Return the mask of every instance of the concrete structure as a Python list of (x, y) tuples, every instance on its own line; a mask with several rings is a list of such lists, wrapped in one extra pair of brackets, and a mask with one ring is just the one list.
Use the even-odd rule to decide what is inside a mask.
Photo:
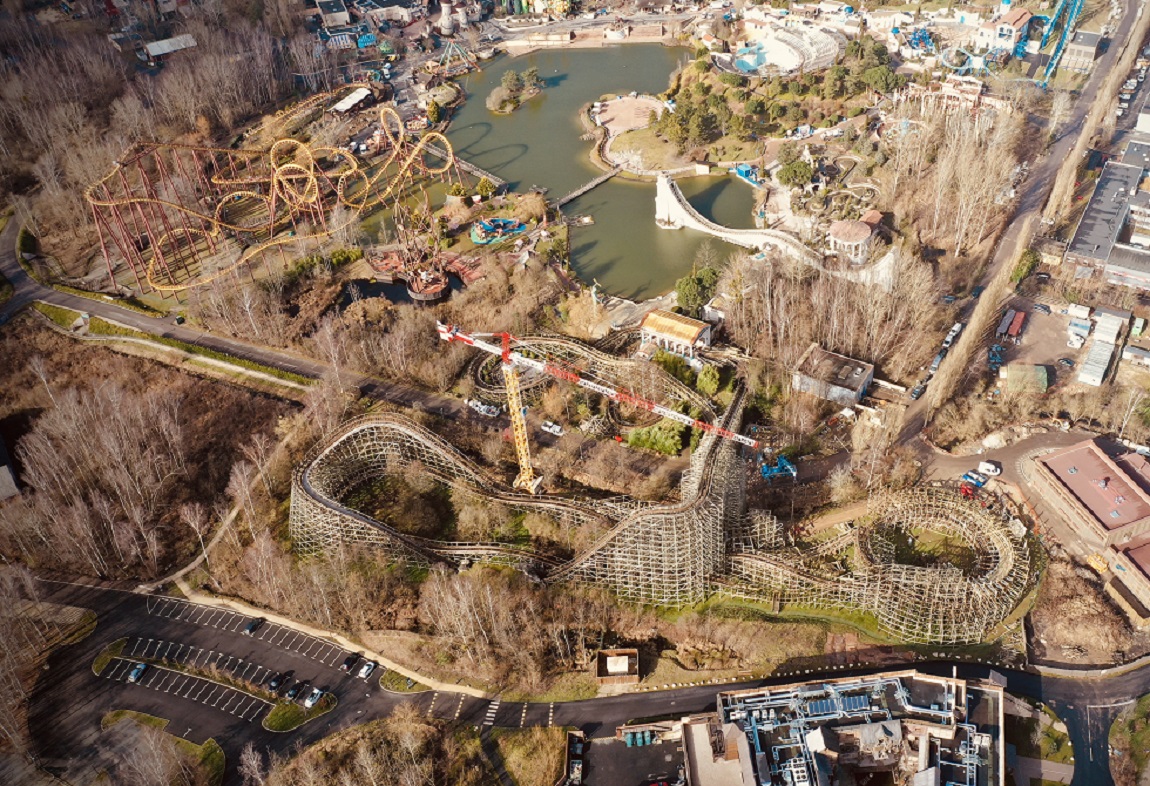
[(351, 21), (350, 13), (344, 0), (319, 0), (317, 5), (323, 26), (328, 27), (348, 25)]
[(696, 350), (710, 347), (712, 338), (712, 326), (705, 322), (661, 309), (656, 309), (645, 316), (641, 324), (640, 332), (642, 344), (653, 344), (665, 351), (691, 358), (695, 357)]
[(1067, 43), (1063, 54), (1058, 66), (1060, 70), (1081, 73), (1089, 72), (1097, 55), (1102, 36), (1098, 33), (1077, 31)]
[(633, 648), (626, 649), (614, 649), (602, 650), (598, 652), (595, 661), (595, 674), (598, 684), (603, 685), (637, 684), (639, 680), (639, 661), (638, 650)]
[(657, 179), (656, 202), (656, 223), (662, 228), (670, 229), (689, 228), (698, 230), (744, 248), (759, 250), (769, 247), (776, 249), (791, 257), (812, 265), (821, 266), (821, 256), (805, 246), (795, 236), (783, 231), (767, 229), (733, 229), (721, 226), (701, 216), (689, 203), (673, 180), (665, 174), (660, 174)]
[(1087, 542), (1106, 546), (1121, 545), (1150, 532), (1150, 462), (1134, 452), (1112, 459), (1095, 438), (1035, 459), (1037, 488), (1075, 531)]
[(954, 786), (1001, 786), (1005, 781), (1003, 691), (999, 686), (924, 675), (912, 670), (719, 693), (717, 713), (682, 719), (686, 781), (691, 786), (811, 786), (863, 782), (882, 777), (880, 782), (938, 784), (940, 772), (946, 771), (946, 782)]
[(686, 782), (687, 786), (757, 786), (754, 770), (754, 760), (747, 737), (736, 723), (721, 723), (715, 714), (684, 718), (682, 722), (682, 736)]
[(1066, 252), (1065, 260), (1070, 263), (1099, 269), (1110, 283), (1142, 289), (1150, 289), (1150, 191), (1145, 190), (1150, 185), (1145, 178), (1150, 161), (1150, 145), (1133, 141), (1127, 148), (1120, 161), (1111, 161), (1103, 169), (1090, 202), (1080, 221)]
[(748, 40), (729, 55), (714, 57), (716, 64), (722, 69), (730, 72), (768, 76), (817, 71), (831, 67), (845, 49), (847, 38), (840, 33), (797, 19), (780, 20), (766, 17), (762, 7), (747, 7), (744, 16), (744, 29)]
[(832, 223), (828, 231), (827, 239), (829, 251), (847, 260), (853, 265), (859, 265), (865, 263), (869, 257), (873, 232), (872, 225), (861, 220), (840, 220)]
[(813, 342), (800, 359), (792, 375), (792, 390), (808, 393), (848, 407), (861, 401), (873, 379), (874, 365), (822, 349)]

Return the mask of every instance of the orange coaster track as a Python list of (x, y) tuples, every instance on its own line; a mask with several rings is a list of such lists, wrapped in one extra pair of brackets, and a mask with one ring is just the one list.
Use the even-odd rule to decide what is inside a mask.
[[(459, 179), (450, 142), (441, 134), (432, 132), (413, 140), (405, 135), (400, 117), (391, 107), (380, 107), (378, 118), (388, 148), (384, 157), (367, 167), (348, 150), (310, 145), (290, 137), (277, 139), (267, 150), (230, 149), (188, 145), (148, 143), (130, 149), (109, 173), (85, 190), (85, 199), (91, 206), (109, 276), (113, 277), (119, 258), (127, 263), (140, 290), (173, 293), (208, 284), (252, 261), (269, 250), (304, 241), (325, 239), (349, 226), (367, 212), (397, 202), (418, 177), (442, 175)], [(335, 93), (313, 97), (275, 119), (282, 127), (292, 118), (334, 99)], [(433, 144), (448, 154), (439, 166), (428, 165), (423, 152)]]

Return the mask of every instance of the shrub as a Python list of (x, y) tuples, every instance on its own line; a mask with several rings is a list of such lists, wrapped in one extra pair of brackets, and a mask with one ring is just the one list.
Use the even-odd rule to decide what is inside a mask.
[(677, 455), (683, 447), (683, 435), (686, 430), (686, 426), (678, 422), (665, 419), (652, 426), (634, 429), (628, 434), (627, 444), (632, 447), (652, 450), (667, 455)]
[(1040, 261), (1040, 255), (1033, 249), (1028, 248), (1020, 257), (1012, 274), (1011, 279), (1012, 283), (1019, 283), (1031, 274), (1037, 267)]
[(720, 382), (720, 375), (717, 367), (710, 365), (706, 365), (699, 373), (697, 379), (696, 386), (699, 391), (705, 395), (710, 397), (715, 395), (718, 391)]

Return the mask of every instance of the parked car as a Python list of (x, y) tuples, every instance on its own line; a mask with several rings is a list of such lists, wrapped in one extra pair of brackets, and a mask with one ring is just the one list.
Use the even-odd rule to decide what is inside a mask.
[(541, 427), (543, 431), (556, 436), (563, 436), (565, 432), (561, 426), (551, 421), (548, 420), (543, 422)]
[(377, 666), (377, 664), (373, 661), (366, 661), (359, 671), (358, 676), (359, 677), (366, 680), (372, 675)]
[(949, 305), (955, 303), (957, 299), (955, 295), (949, 294), (943, 295), (942, 301), (944, 304)]
[(315, 705), (323, 695), (323, 691), (319, 688), (314, 688), (304, 701), (304, 707), (309, 709), (315, 706)]
[(962, 480), (975, 486), (981, 489), (985, 484), (987, 479), (974, 472), (967, 472), (962, 476)]
[(1081, 336), (1075, 335), (1070, 338), (1067, 343), (1067, 347), (1074, 349), (1079, 349), (1083, 347), (1085, 343), (1085, 339)]
[(1049, 281), (1051, 277), (1049, 273), (1044, 272), (1036, 273), (1036, 279), (1040, 281)]
[(344, 672), (350, 672), (358, 661), (360, 656), (356, 653), (350, 653), (344, 660), (339, 669)]
[(971, 292), (971, 298), (978, 299), (985, 290), (985, 286), (979, 285), (973, 288)]
[(1033, 304), (1033, 311), (1041, 314), (1050, 315), (1052, 312), (1050, 307), (1044, 304), (1038, 303)]
[(286, 678), (283, 673), (274, 673), (267, 681), (267, 687), (274, 692), (278, 692), (283, 685)]
[(1074, 361), (1068, 358), (1061, 358), (1057, 361), (1059, 365), (1069, 369), (1069, 368), (1073, 368), (1075, 364)]
[(1001, 463), (997, 461), (989, 460), (980, 462), (978, 466), (978, 472), (984, 475), (994, 477), (1002, 474), (1002, 470)]
[(924, 393), (927, 385), (920, 383), (911, 390), (910, 395), (911, 400), (918, 400)]
[(258, 617), (251, 620), (244, 628), (242, 632), (244, 636), (251, 636), (266, 622), (266, 618)]
[(128, 683), (138, 683), (145, 673), (148, 667), (146, 663), (137, 663), (132, 669), (128, 677)]
[(289, 688), (284, 697), (290, 701), (295, 701), (308, 686), (308, 682), (305, 680), (299, 680)]

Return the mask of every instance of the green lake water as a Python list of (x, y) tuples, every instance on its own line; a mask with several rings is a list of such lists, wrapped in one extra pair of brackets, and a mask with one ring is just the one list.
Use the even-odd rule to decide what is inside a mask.
[[(546, 51), (519, 58), (502, 57), (484, 64), (484, 70), (460, 80), (469, 97), (452, 121), (448, 135), (458, 155), (508, 181), (512, 188), (522, 190), (534, 185), (549, 188), (548, 198), (559, 198), (602, 173), (588, 161), (591, 142), (578, 138), (584, 133), (578, 115), (580, 107), (607, 94), (661, 93), (685, 50), (654, 45), (622, 45), (603, 49)], [(658, 296), (672, 289), (676, 279), (689, 271), (699, 245), (708, 240), (724, 255), (733, 248), (694, 230), (662, 230), (654, 221), (655, 185), (613, 179), (563, 208), (567, 215), (590, 214), (596, 224), (572, 229), (572, 267), (584, 281), (597, 280), (608, 293), (636, 299)], [(730, 176), (685, 178), (678, 181), (686, 197), (706, 218), (731, 227), (752, 227), (752, 188)], [(497, 115), (486, 110), (484, 100), (508, 69), (521, 71), (535, 65), (546, 83), (544, 93), (510, 115)]]

